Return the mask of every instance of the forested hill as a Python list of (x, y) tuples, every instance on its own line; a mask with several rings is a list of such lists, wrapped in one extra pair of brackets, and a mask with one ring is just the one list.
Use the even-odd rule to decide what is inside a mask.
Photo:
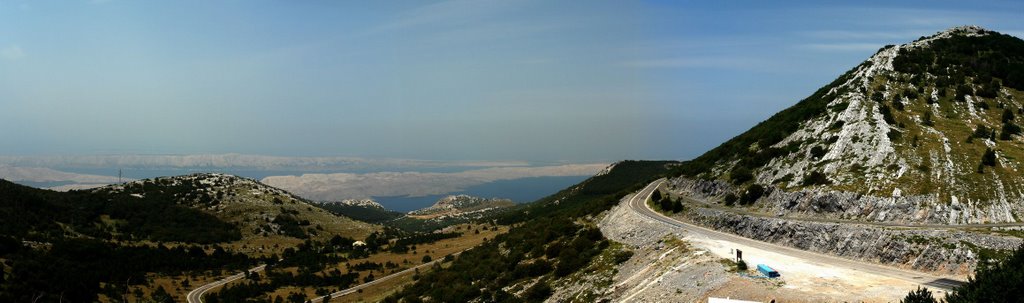
[(197, 243), (201, 244), (232, 241), (242, 238), (238, 227), (219, 219), (215, 216), (186, 206), (153, 199), (140, 199), (128, 195), (122, 196), (83, 191), (59, 192), (28, 187), (0, 179), (0, 222), (0, 234), (20, 240), (47, 242), (72, 237), (81, 237), (105, 240), (145, 239), (155, 241), (167, 241)]
[(249, 242), (254, 239), (278, 236), (283, 236), (299, 239), (311, 238), (325, 240), (335, 235), (357, 238), (363, 238), (380, 227), (334, 214), (315, 206), (309, 201), (283, 190), (263, 184), (255, 180), (236, 176), (220, 174), (193, 174), (181, 176), (165, 177), (142, 180), (99, 188), (90, 192), (97, 194), (107, 195), (117, 199), (121, 199), (184, 206), (212, 215), (225, 222), (231, 223), (239, 229), (243, 240)]
[[(171, 274), (199, 270), (240, 269), (259, 262), (248, 256), (226, 251), (218, 245), (206, 246), (206, 244), (238, 240), (242, 237), (238, 227), (199, 210), (177, 204), (90, 192), (59, 192), (30, 188), (0, 179), (0, 260), (0, 302), (58, 302), (94, 302), (101, 293), (111, 297), (124, 292), (125, 280), (130, 286), (146, 281), (145, 274), (153, 272)], [(174, 247), (145, 243), (178, 242)], [(100, 287), (101, 283), (118, 281), (105, 289)]]
[[(217, 276), (221, 270), (238, 270), (269, 261), (275, 261), (286, 251), (306, 241), (330, 239), (334, 237), (364, 238), (381, 227), (332, 214), (288, 193), (245, 178), (216, 174), (195, 174), (135, 181), (91, 190), (60, 192), (38, 189), (0, 180), (0, 302), (55, 302), (59, 301), (92, 302), (105, 298), (118, 298), (130, 288), (148, 287), (153, 274), (161, 276), (208, 272)], [(163, 294), (155, 293), (146, 296), (159, 299)]]

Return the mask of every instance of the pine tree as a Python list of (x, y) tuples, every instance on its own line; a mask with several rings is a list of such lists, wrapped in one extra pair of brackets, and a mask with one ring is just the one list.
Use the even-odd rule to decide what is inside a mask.
[(900, 303), (937, 303), (938, 301), (933, 297), (931, 292), (926, 288), (922, 288), (918, 287), (916, 291), (911, 291)]

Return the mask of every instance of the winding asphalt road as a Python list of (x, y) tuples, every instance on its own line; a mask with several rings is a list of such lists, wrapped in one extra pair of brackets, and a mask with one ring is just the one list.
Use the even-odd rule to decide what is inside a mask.
[(653, 193), (666, 179), (660, 179), (651, 183), (628, 200), (630, 209), (641, 215), (690, 233), (713, 239), (730, 242), (769, 251), (812, 262), (903, 280), (935, 288), (951, 290), (964, 283), (961, 281), (938, 277), (929, 274), (847, 259), (797, 249), (751, 239), (732, 234), (717, 231), (680, 221), (663, 215), (651, 209), (647, 202)]
[(261, 265), (248, 270), (249, 271), (239, 273), (214, 282), (203, 285), (189, 292), (186, 298), (188, 303), (202, 303), (202, 297), (206, 292), (210, 290), (245, 277), (247, 272), (259, 272), (265, 269), (266, 265)]

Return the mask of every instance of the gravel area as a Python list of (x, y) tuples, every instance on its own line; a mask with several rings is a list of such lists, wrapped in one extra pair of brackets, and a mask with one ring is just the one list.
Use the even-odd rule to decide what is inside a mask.
[(599, 223), (602, 232), (610, 239), (624, 244), (633, 250), (634, 254), (631, 259), (617, 266), (610, 292), (606, 298), (612, 301), (649, 302), (690, 302), (705, 301), (706, 294), (737, 277), (734, 273), (729, 273), (720, 258), (680, 240), (685, 235), (667, 226), (643, 217), (629, 210), (625, 203), (621, 203), (610, 211)]
[(729, 258), (731, 243), (689, 235), (684, 231), (678, 231), (667, 225), (634, 213), (624, 201), (604, 215), (598, 225), (607, 238), (624, 244), (635, 252), (631, 259), (617, 266), (610, 289), (603, 290), (602, 301), (619, 302), (706, 302), (708, 296), (761, 301), (775, 300), (782, 302), (896, 302), (916, 286), (911, 283), (850, 270), (836, 269), (823, 264), (811, 263), (750, 248), (748, 262), (762, 262), (766, 259), (784, 263), (778, 266), (786, 269), (784, 277), (770, 280), (752, 277), (756, 272), (739, 273), (730, 271), (725, 258)]

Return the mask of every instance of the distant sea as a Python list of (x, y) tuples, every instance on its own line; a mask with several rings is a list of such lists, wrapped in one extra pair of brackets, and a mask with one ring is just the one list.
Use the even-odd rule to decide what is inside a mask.
[(523, 203), (532, 202), (556, 193), (561, 190), (587, 179), (590, 176), (570, 176), (566, 177), (536, 177), (497, 181), (478, 185), (470, 187), (463, 191), (447, 193), (448, 194), (416, 197), (403, 196), (383, 197), (373, 197), (373, 199), (389, 210), (405, 212), (428, 207), (444, 196), (463, 194), (486, 198), (502, 198), (509, 199), (517, 203)]

